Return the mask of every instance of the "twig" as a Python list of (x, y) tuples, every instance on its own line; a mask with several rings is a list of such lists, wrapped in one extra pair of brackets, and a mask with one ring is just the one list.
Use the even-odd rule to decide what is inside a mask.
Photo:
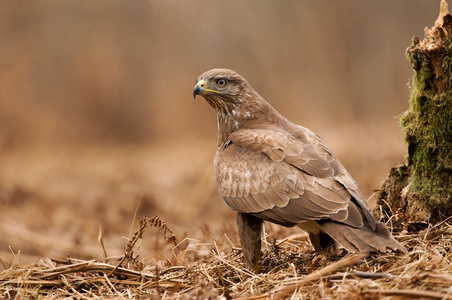
[(142, 199), (144, 195), (142, 194), (139, 199), (135, 208), (134, 215), (132, 221), (132, 222), (129, 233), (129, 239), (130, 239), (132, 235), (133, 229), (138, 212), (139, 207), (140, 207)]
[(348, 272), (338, 273), (326, 276), (327, 279), (341, 279), (349, 277), (356, 277), (363, 278), (376, 279), (385, 278), (391, 280), (395, 279), (398, 276), (394, 276), (388, 273), (378, 273), (366, 272), (358, 271), (354, 271), (352, 272)]
[(104, 244), (103, 241), (102, 236), (103, 238), (103, 231), (101, 226), (99, 226), (98, 241), (98, 243), (100, 243), (103, 250), (104, 256), (104, 262), (108, 262), (108, 257), (106, 249)]
[(452, 295), (451, 295), (444, 293), (436, 292), (411, 289), (399, 289), (397, 290), (374, 290), (376, 291), (371, 290), (361, 293), (364, 294), (377, 294), (383, 296), (397, 296), (413, 298), (423, 298), (438, 299), (442, 299), (446, 300), (448, 299), (452, 299)]

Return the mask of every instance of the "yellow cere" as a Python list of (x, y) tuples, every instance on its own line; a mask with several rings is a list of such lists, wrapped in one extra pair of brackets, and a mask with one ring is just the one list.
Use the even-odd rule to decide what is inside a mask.
[(203, 93), (210, 92), (219, 93), (219, 91), (212, 90), (210, 89), (206, 89), (205, 86), (205, 82), (204, 80), (200, 80), (197, 84), (199, 87), (203, 89)]

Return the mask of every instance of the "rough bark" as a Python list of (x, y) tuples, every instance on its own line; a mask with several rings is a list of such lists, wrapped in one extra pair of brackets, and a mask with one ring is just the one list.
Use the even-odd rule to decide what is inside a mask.
[(407, 50), (407, 56), (414, 69), (409, 109), (401, 116), (400, 120), (408, 147), (406, 163), (393, 168), (379, 191), (377, 201), (380, 206), (375, 212), (385, 219), (394, 214), (401, 216), (404, 221), (419, 223), (435, 223), (452, 216), (452, 16), (448, 11), (446, 1), (442, 0), (440, 15), (431, 29), (426, 28), (424, 34), (424, 40), (420, 41), (417, 37), (413, 38), (412, 44)]

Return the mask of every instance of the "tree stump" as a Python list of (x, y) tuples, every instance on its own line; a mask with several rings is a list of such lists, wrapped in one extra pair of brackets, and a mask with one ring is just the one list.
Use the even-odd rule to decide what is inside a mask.
[(413, 67), (414, 71), (412, 83), (409, 109), (402, 115), (400, 119), (405, 139), (408, 145), (408, 153), (406, 157), (406, 163), (392, 168), (377, 195), (377, 206), (376, 214), (383, 219), (387, 219), (392, 215), (400, 216), (403, 221), (419, 223), (436, 223), (452, 216), (452, 15), (449, 14), (446, 1), (442, 0), (439, 17), (431, 29), (426, 28), (424, 34), (424, 40), (420, 42), (418, 37), (413, 38), (412, 44), (407, 50), (407, 56)]

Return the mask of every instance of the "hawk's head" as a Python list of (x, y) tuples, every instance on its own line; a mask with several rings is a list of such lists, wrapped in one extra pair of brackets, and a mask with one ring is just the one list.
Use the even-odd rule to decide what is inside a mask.
[(239, 118), (249, 116), (259, 105), (258, 105), (262, 98), (255, 91), (244, 78), (234, 71), (227, 69), (213, 69), (200, 75), (194, 88), (193, 94), (194, 96), (199, 95), (203, 96), (212, 107), (216, 110), (219, 115)]

